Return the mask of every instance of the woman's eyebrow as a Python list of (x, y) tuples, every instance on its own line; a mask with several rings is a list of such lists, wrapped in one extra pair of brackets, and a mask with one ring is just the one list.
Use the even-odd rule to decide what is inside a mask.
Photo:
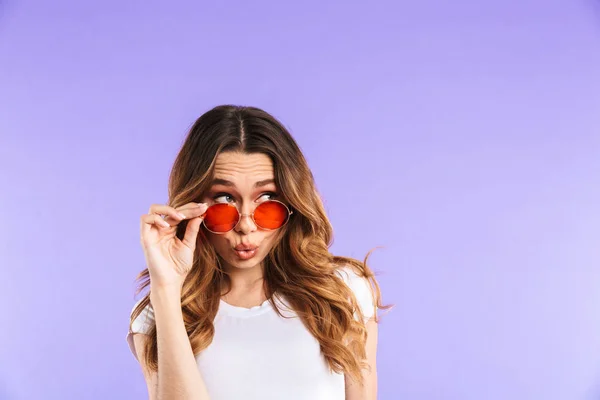
[[(229, 187), (235, 187), (234, 183), (228, 180), (220, 178), (216, 178), (212, 180), (211, 186), (216, 185), (221, 185)], [(266, 186), (272, 183), (276, 183), (274, 179), (270, 178), (265, 180), (258, 181), (254, 184), (254, 188), (256, 188)]]

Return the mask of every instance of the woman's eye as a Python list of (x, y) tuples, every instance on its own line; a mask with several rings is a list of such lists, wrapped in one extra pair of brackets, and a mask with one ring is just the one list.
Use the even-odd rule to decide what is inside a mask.
[(232, 200), (233, 200), (233, 197), (231, 195), (223, 193), (219, 193), (213, 197), (213, 201), (218, 202), (216, 203), (223, 202), (218, 200), (223, 198), (225, 199), (224, 203), (229, 203), (230, 201), (226, 199), (228, 198)]
[(268, 196), (271, 197), (265, 200), (272, 200), (278, 197), (278, 195), (276, 193), (272, 192), (268, 192), (261, 194), (260, 199), (264, 198), (264, 196)]
[[(219, 193), (212, 197), (212, 199), (217, 203), (228, 203), (235, 202), (235, 200), (232, 195), (225, 193)], [(278, 197), (277, 193), (271, 192), (265, 192), (259, 196), (258, 200), (265, 201), (272, 200)]]

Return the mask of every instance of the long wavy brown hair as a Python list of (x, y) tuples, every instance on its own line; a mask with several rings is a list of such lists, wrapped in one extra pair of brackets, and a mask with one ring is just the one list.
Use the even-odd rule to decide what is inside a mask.
[[(362, 312), (353, 293), (336, 272), (340, 268), (349, 267), (370, 282), (375, 306), (379, 309), (390, 308), (381, 303), (380, 289), (373, 272), (367, 265), (368, 253), (362, 262), (352, 258), (332, 255), (329, 250), (332, 243), (332, 227), (326, 215), (321, 198), (316, 189), (313, 175), (298, 145), (285, 127), (271, 115), (259, 108), (225, 105), (216, 107), (199, 117), (191, 128), (175, 161), (169, 178), (168, 205), (176, 208), (191, 202), (199, 202), (208, 189), (214, 176), (215, 160), (220, 153), (230, 151), (266, 154), (274, 164), (275, 182), (281, 194), (282, 201), (290, 206), (294, 213), (278, 235), (276, 243), (264, 261), (264, 285), (267, 296), (278, 313), (283, 316), (273, 299), (273, 294), (281, 295), (299, 316), (306, 327), (319, 342), (321, 351), (333, 372), (349, 374), (353, 380), (362, 384), (361, 369), (366, 367), (365, 345), (367, 333)], [(198, 354), (211, 343), (214, 335), (213, 321), (217, 312), (223, 287), (229, 287), (229, 277), (220, 267), (219, 257), (207, 239), (204, 227), (199, 231), (193, 266), (184, 282), (181, 301), (184, 321), (194, 354)], [(153, 321), (144, 351), (147, 367), (154, 371), (158, 369), (156, 327)], [(150, 285), (149, 272), (146, 268), (138, 275), (139, 285), (136, 295)], [(130, 325), (150, 302), (149, 292), (131, 314)], [(176, 235), (179, 239), (183, 238), (187, 224), (184, 220), (178, 227)]]

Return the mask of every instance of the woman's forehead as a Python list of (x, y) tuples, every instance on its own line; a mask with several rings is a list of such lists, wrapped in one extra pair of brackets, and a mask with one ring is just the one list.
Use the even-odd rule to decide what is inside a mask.
[[(256, 181), (252, 183), (252, 179), (250, 176), (240, 177), (238, 178), (244, 178), (242, 183), (250, 183), (253, 188), (261, 188), (272, 184), (275, 185), (275, 181), (273, 178), (269, 178), (261, 180)], [(236, 182), (222, 177), (215, 177), (212, 181), (211, 186), (219, 185), (220, 186), (231, 187), (235, 187), (239, 185)], [(242, 179), (238, 179), (238, 181), (242, 181)]]
[(215, 161), (215, 168), (224, 169), (254, 168), (273, 170), (273, 164), (271, 159), (268, 155), (260, 153), (225, 152), (218, 154)]
[(223, 184), (226, 186), (232, 183), (237, 184), (251, 182), (253, 185), (260, 182), (274, 179), (274, 169), (272, 161), (267, 155), (258, 153), (251, 154), (235, 152), (226, 152), (218, 155), (215, 163), (214, 174), (215, 184)]

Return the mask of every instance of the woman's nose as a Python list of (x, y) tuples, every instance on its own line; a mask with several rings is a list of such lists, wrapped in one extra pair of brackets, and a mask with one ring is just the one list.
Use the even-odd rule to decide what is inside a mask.
[(241, 214), (240, 216), (240, 220), (237, 225), (236, 228), (237, 231), (242, 233), (245, 234), (251, 233), (257, 229), (257, 227), (253, 220), (252, 215), (253, 214)]

